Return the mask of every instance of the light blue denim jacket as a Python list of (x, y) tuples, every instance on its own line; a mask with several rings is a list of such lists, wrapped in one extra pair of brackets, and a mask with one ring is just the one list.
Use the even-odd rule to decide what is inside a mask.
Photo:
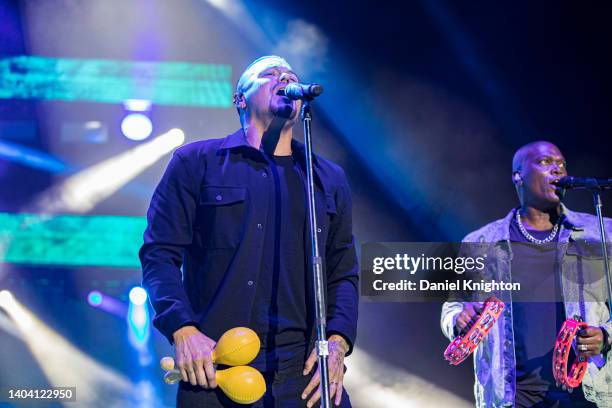
[[(557, 247), (557, 258), (562, 278), (562, 287), (566, 317), (580, 315), (589, 325), (603, 327), (612, 341), (612, 324), (606, 303), (600, 300), (608, 298), (604, 274), (596, 283), (586, 284), (576, 277), (586, 268), (603, 268), (601, 253), (592, 255), (577, 252), (578, 245), (569, 246), (567, 242), (600, 243), (599, 223), (596, 217), (589, 214), (573, 212), (563, 206), (562, 211), (566, 217), (560, 228)], [(474, 390), (477, 407), (514, 407), (516, 383), (514, 337), (512, 319), (512, 303), (509, 302), (499, 320), (476, 350), (474, 356), (475, 385)], [(496, 243), (488, 247), (494, 250), (495, 263), (491, 266), (493, 279), (511, 282), (510, 266), (512, 257), (509, 238), (510, 223), (514, 214), (512, 209), (505, 218), (493, 222), (467, 235), (462, 242)], [(590, 358), (587, 371), (582, 384), (585, 397), (600, 407), (612, 407), (612, 351), (605, 356), (600, 355)], [(443, 306), (441, 316), (441, 327), (446, 337), (451, 340), (455, 337), (454, 328), (456, 319), (463, 307), (461, 302), (446, 302)], [(612, 240), (612, 219), (604, 219), (607, 242)], [(552, 347), (554, 339), (550, 339)]]

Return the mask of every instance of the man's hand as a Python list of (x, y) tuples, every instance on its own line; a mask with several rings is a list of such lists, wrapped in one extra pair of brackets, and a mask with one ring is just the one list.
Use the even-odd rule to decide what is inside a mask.
[(464, 302), (462, 312), (458, 315), (455, 323), (458, 333), (459, 333), (474, 325), (482, 312), (483, 308), (483, 302)]
[[(328, 338), (329, 345), (328, 368), (330, 384), (330, 397), (338, 407), (340, 405), (343, 391), (344, 358), (349, 349), (349, 345), (343, 337), (339, 335), (333, 335)], [(321, 397), (320, 382), (320, 372), (318, 367), (316, 372), (302, 394), (302, 399), (305, 399), (312, 394), (307, 404), (309, 408), (313, 406)], [(306, 362), (303, 374), (308, 376), (318, 359), (317, 351), (315, 346)], [(316, 393), (312, 393), (316, 388)]]
[(601, 328), (591, 326), (579, 331), (576, 337), (578, 357), (586, 358), (601, 354), (604, 347), (604, 336)]
[(212, 359), (212, 352), (216, 344), (216, 342), (206, 336), (194, 326), (184, 326), (173, 333), (177, 365), (181, 373), (183, 381), (189, 382), (193, 385), (199, 385), (207, 389), (216, 387), (216, 374)]

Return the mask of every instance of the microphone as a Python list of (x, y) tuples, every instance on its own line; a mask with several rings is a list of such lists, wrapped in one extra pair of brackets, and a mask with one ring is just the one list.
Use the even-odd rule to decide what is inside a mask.
[(569, 176), (561, 178), (558, 182), (553, 183), (558, 187), (564, 189), (597, 189), (601, 190), (608, 189), (612, 189), (612, 178), (604, 179), (605, 178), (582, 177), (574, 177)]
[(320, 95), (323, 91), (323, 87), (318, 84), (313, 84), (289, 83), (284, 90), (284, 95), (290, 99), (295, 100), (310, 100)]

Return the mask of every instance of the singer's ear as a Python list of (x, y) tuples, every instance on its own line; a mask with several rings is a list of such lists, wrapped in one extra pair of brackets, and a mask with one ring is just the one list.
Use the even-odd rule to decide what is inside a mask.
[(519, 172), (518, 171), (513, 173), (513, 181), (516, 186), (522, 182), (522, 179)]
[(246, 108), (246, 101), (243, 93), (238, 92), (233, 93), (233, 103), (236, 107), (238, 110)]

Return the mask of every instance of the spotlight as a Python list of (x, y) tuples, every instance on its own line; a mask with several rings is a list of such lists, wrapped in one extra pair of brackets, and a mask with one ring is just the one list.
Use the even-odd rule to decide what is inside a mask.
[(110, 313), (119, 317), (124, 318), (128, 312), (128, 308), (125, 303), (107, 294), (102, 293), (96, 290), (89, 292), (87, 299), (88, 303), (93, 307), (97, 308), (100, 310)]
[(124, 101), (124, 106), (126, 110), (134, 112), (145, 112), (150, 110), (152, 104), (150, 100), (138, 99), (129, 99)]
[(138, 286), (132, 288), (129, 293), (129, 298), (131, 302), (135, 305), (142, 305), (146, 302), (147, 298), (147, 293), (142, 287)]
[(140, 113), (129, 113), (123, 120), (121, 124), (121, 129), (124, 136), (131, 140), (138, 141), (146, 139), (152, 132), (153, 128), (151, 120), (145, 115)]
[(102, 294), (98, 291), (91, 291), (88, 296), (88, 303), (92, 306), (97, 307), (101, 305), (103, 300), (103, 298)]
[(10, 291), (6, 290), (2, 290), (1, 292), (0, 290), (0, 307), (5, 308), (6, 308), (12, 303), (14, 299), (12, 294)]
[(174, 147), (175, 146), (179, 146), (183, 144), (185, 140), (185, 135), (183, 130), (179, 128), (172, 128), (174, 129), (170, 129), (167, 133), (168, 140), (170, 144)]
[(185, 135), (182, 130), (174, 128), (148, 142), (142, 143), (127, 151), (98, 163), (71, 176), (60, 183), (55, 185), (40, 195), (31, 212), (44, 213), (84, 213), (90, 211), (98, 203), (110, 196), (166, 154), (185, 142)]
[(0, 140), (0, 159), (8, 160), (34, 168), (40, 169), (54, 173), (60, 173), (65, 171), (68, 169), (68, 165), (55, 156), (46, 153), (39, 150), (29, 148), (20, 144), (12, 143)]
[[(8, 316), (15, 326), (50, 385), (56, 387), (70, 385), (79, 390), (79, 406), (91, 407), (108, 406), (114, 407), (127, 406), (155, 406), (155, 403), (138, 403), (128, 396), (132, 396), (136, 387), (128, 377), (112, 368), (104, 365), (91, 356), (86, 354), (48, 326), (43, 321), (16, 299), (11, 296), (10, 305), (6, 310)], [(3, 290), (0, 294), (1, 299), (7, 297)]]
[(141, 358), (139, 361), (143, 366), (149, 364), (152, 358), (146, 356), (148, 353), (148, 342), (150, 335), (150, 325), (148, 309), (146, 303), (147, 297), (147, 293), (141, 286), (135, 286), (130, 291), (129, 296), (130, 302), (127, 316), (128, 330), (128, 339), (130, 343), (139, 353)]
[(356, 350), (353, 356), (347, 364), (348, 369), (361, 374), (346, 377), (346, 385), (352, 390), (351, 399), (359, 401), (365, 406), (426, 407), (443, 407), (468, 408), (473, 405), (443, 388), (403, 369), (396, 367), (391, 364), (381, 364), (375, 357), (364, 350)]
[(84, 123), (84, 128), (90, 130), (94, 130), (102, 128), (102, 123), (98, 121), (88, 121)]

